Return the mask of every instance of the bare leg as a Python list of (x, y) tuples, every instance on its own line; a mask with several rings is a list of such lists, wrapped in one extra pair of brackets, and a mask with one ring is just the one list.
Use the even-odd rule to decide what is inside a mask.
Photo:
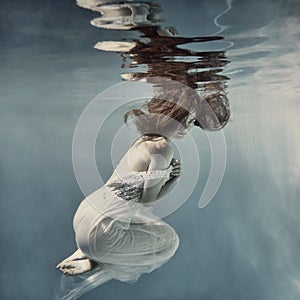
[(57, 265), (56, 268), (63, 272), (66, 275), (78, 275), (90, 271), (94, 269), (102, 269), (103, 265), (95, 262), (91, 260), (79, 249), (77, 251)]

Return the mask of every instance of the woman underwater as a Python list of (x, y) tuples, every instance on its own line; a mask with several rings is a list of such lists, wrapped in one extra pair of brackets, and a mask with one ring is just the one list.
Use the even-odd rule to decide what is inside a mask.
[[(153, 98), (140, 109), (134, 109), (126, 113), (124, 117), (126, 122), (129, 117), (133, 117), (134, 122), (141, 137), (134, 142), (121, 160), (111, 176), (104, 186), (94, 192), (82, 201), (74, 217), (73, 223), (78, 249), (75, 253), (61, 262), (57, 267), (63, 274), (81, 278), (80, 283), (71, 284), (68, 291), (56, 299), (76, 299), (82, 294), (111, 279), (117, 279), (121, 281), (134, 282), (144, 273), (148, 273), (161, 266), (173, 256), (179, 245), (179, 239), (174, 229), (168, 224), (154, 216), (150, 211), (155, 201), (163, 197), (174, 185), (180, 176), (181, 172), (181, 163), (173, 157), (174, 151), (170, 140), (183, 138), (194, 125), (210, 130), (216, 130), (222, 128), (227, 122), (229, 118), (229, 111), (226, 103), (227, 98), (224, 94), (217, 108), (209, 105), (191, 88), (176, 89), (169, 87), (162, 90), (159, 96)], [(208, 114), (208, 106), (213, 113)]]

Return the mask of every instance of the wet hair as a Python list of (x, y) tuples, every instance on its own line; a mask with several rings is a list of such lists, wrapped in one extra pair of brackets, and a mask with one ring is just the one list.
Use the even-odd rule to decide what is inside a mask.
[(184, 88), (174, 88), (170, 87), (168, 88), (160, 89), (159, 94), (148, 101), (139, 109), (133, 109), (127, 112), (123, 117), (126, 124), (130, 116), (133, 117), (138, 132), (150, 139), (160, 136), (169, 137), (176, 129), (188, 126), (187, 121), (189, 114), (192, 113), (196, 116), (195, 126), (198, 126), (205, 130), (215, 131), (224, 127), (227, 123), (229, 119), (230, 113), (228, 100), (225, 94), (217, 93), (210, 94), (202, 97), (194, 90), (188, 87)]
[(214, 92), (203, 96), (203, 100), (201, 103), (201, 107), (197, 114), (195, 125), (200, 127), (205, 130), (212, 131), (217, 131), (223, 128), (228, 122), (230, 118), (230, 108), (229, 101), (226, 94), (222, 92)]

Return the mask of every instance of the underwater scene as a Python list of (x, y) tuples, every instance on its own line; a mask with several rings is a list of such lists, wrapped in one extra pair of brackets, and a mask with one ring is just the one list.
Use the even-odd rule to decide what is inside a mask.
[[(119, 1), (107, 0), (23, 1), (1, 1), (1, 14), (0, 129), (1, 199), (0, 203), (1, 225), (1, 251), (0, 298), (4, 300), (25, 299), (92, 299), (197, 300), (296, 300), (300, 298), (300, 119), (300, 0), (195, 0)], [(131, 120), (124, 122), (124, 113), (141, 107), (156, 91), (161, 99), (166, 96), (166, 90), (173, 95), (186, 91), (188, 99), (203, 99), (202, 113), (196, 116), (194, 126), (184, 139), (173, 140), (174, 155), (182, 164), (182, 176), (168, 195), (154, 207), (154, 214), (171, 226), (180, 237), (180, 244), (173, 257), (163, 266), (143, 275), (132, 284), (112, 279), (77, 296), (64, 296), (57, 291), (66, 284), (71, 291), (77, 276), (65, 276), (55, 268), (58, 263), (76, 250), (73, 225), (73, 217), (81, 201), (104, 184), (110, 177), (120, 160), (139, 135)]]

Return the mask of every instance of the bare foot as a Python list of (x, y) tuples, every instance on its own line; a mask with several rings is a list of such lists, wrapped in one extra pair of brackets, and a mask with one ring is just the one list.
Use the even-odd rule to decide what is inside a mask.
[(68, 261), (66, 260), (61, 263), (57, 266), (65, 275), (68, 275), (73, 276), (85, 273), (94, 269), (96, 269), (100, 270), (103, 266), (100, 264), (94, 262), (89, 259), (79, 259), (77, 260), (72, 260)]
[(87, 259), (89, 258), (79, 249), (76, 250), (78, 251), (76, 251), (71, 255), (59, 263), (56, 267), (57, 269), (61, 269), (62, 265), (63, 265), (67, 262), (78, 260)]
[(65, 259), (56, 266), (56, 268), (63, 272), (64, 274), (69, 275), (78, 275), (90, 271), (94, 269), (100, 270), (104, 267), (101, 263), (97, 263), (89, 259), (88, 258), (80, 249), (77, 249), (73, 254)]
[(76, 250), (78, 251), (76, 251), (71, 255), (65, 259), (56, 266), (57, 269), (61, 267), (60, 266), (64, 263), (68, 261), (84, 259), (85, 259), (89, 258), (79, 249)]

